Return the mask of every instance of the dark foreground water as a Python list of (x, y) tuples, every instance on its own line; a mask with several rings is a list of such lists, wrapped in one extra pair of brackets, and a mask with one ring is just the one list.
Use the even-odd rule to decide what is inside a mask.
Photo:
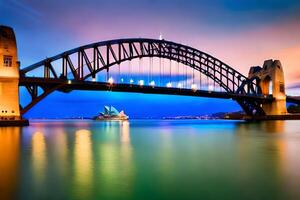
[(256, 123), (248, 123), (236, 121), (207, 121), (187, 120), (177, 121), (134, 120), (127, 122), (58, 121), (31, 122), (31, 126), (24, 128), (0, 128), (0, 200), (19, 199), (33, 200), (37, 199), (72, 200), (80, 199), (84, 200), (93, 199), (134, 199), (138, 200), (155, 199), (247, 199), (251, 200), (300, 199), (300, 121), (275, 121)]

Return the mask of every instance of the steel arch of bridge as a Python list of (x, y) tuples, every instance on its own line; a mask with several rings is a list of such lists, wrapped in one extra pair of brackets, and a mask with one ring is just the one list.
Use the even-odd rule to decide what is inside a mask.
[[(83, 46), (65, 52), (44, 60), (20, 70), (20, 86), (25, 86), (33, 100), (25, 107), (21, 109), (23, 114), (34, 105), (50, 93), (62, 87), (67, 84), (68, 74), (71, 73), (73, 77), (73, 81), (81, 82), (85, 81), (90, 77), (95, 77), (96, 74), (104, 70), (109, 71), (110, 67), (123, 62), (138, 58), (151, 57), (166, 58), (188, 66), (210, 78), (221, 87), (229, 94), (239, 94), (245, 96), (253, 96), (261, 98), (257, 80), (249, 79), (228, 65), (216, 58), (206, 53), (191, 47), (169, 41), (141, 38), (133, 38), (129, 39), (121, 39), (104, 41)], [(240, 98), (234, 99), (240, 104), (247, 114), (252, 115), (254, 110), (256, 114), (265, 114), (260, 106), (260, 101)], [(43, 76), (32, 78), (27, 75), (35, 69), (43, 69)], [(76, 63), (70, 57), (75, 55), (78, 58)], [(40, 96), (38, 93), (38, 87), (42, 88), (43, 92)], [(60, 66), (54, 66), (53, 63), (60, 60)], [(44, 84), (52, 82), (57, 80), (57, 84)], [(92, 52), (92, 55), (88, 55), (87, 51)], [(83, 70), (86, 69), (87, 73)]]

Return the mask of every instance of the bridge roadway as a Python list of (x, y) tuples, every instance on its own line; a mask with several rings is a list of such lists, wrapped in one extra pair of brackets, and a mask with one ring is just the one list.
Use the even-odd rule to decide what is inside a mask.
[(122, 84), (118, 83), (110, 84), (106, 82), (80, 81), (72, 80), (70, 83), (69, 80), (57, 79), (50, 79), (31, 77), (21, 77), (19, 81), (19, 85), (22, 86), (37, 85), (43, 88), (47, 88), (64, 92), (69, 92), (73, 90), (106, 91), (126, 92), (135, 93), (158, 94), (176, 95), (215, 98), (239, 100), (257, 100), (261, 102), (269, 102), (273, 100), (273, 96), (267, 96), (247, 95), (239, 94), (224, 92), (220, 92), (201, 90), (196, 90), (181, 88), (176, 88), (160, 87), (144, 85), (143, 86), (132, 84)]

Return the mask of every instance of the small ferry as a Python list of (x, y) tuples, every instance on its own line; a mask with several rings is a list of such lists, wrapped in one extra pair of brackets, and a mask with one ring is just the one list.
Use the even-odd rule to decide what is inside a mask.
[(99, 115), (93, 118), (96, 120), (128, 120), (129, 118), (124, 112), (123, 110), (119, 112), (117, 109), (112, 106), (104, 106), (104, 111), (99, 114)]

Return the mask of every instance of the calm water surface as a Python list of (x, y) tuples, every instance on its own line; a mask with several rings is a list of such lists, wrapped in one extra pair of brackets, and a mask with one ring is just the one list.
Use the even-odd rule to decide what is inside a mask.
[(212, 121), (184, 120), (180, 121), (152, 120), (134, 120), (127, 122), (58, 121), (32, 121), (30, 127), (22, 128), (0, 128), (0, 200), (23, 199), (27, 200), (44, 199), (82, 200), (95, 199), (134, 199), (138, 200), (151, 199), (270, 199), (300, 199), (300, 121), (275, 121), (256, 123), (248, 123), (237, 121)]

